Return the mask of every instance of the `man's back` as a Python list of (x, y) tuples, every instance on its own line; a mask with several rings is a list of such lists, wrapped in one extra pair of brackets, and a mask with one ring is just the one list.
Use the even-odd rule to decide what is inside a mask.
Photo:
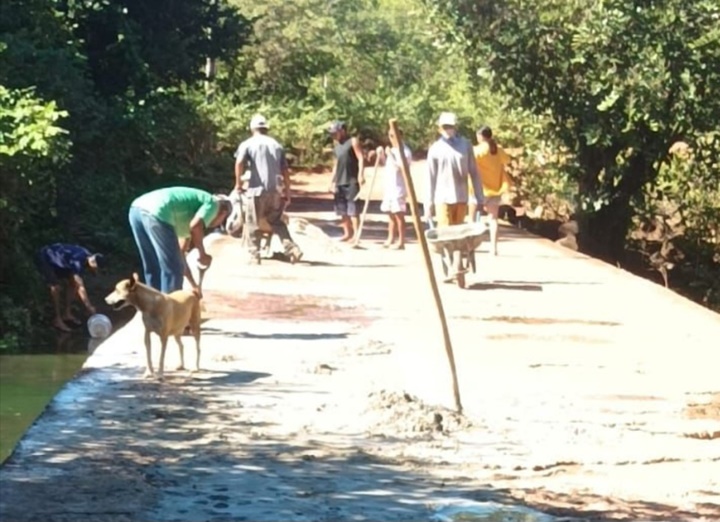
[(278, 178), (287, 167), (287, 162), (283, 146), (273, 138), (264, 134), (255, 134), (240, 144), (236, 154), (236, 161), (243, 162), (244, 166), (249, 169), (250, 174), (249, 185), (250, 189), (261, 187), (267, 191), (277, 191)]
[(468, 202), (468, 175), (473, 167), (469, 164), (475, 160), (472, 151), (472, 146), (469, 141), (459, 135), (449, 139), (441, 138), (431, 145), (427, 157), (428, 166), (431, 177), (431, 184), (434, 189), (434, 203), (451, 203)]
[(338, 186), (351, 185), (357, 185), (359, 182), (359, 162), (353, 146), (353, 141), (352, 137), (348, 137), (345, 141), (336, 144), (334, 148), (334, 152), (336, 159), (336, 164), (335, 181)]
[(88, 250), (77, 245), (60, 243), (48, 245), (41, 248), (41, 253), (50, 264), (55, 268), (60, 270), (69, 271), (75, 274), (81, 274), (88, 258), (91, 254)]

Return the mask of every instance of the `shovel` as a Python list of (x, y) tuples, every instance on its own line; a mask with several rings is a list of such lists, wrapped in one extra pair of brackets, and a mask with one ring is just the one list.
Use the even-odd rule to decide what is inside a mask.
[[(358, 229), (356, 232), (354, 240), (351, 248), (360, 248), (359, 245), (363, 227), (374, 185), (379, 166), (380, 156), (378, 155), (375, 162), (373, 173), (371, 177), (369, 188), (360, 220)], [(355, 199), (359, 199), (360, 195), (359, 192)]]

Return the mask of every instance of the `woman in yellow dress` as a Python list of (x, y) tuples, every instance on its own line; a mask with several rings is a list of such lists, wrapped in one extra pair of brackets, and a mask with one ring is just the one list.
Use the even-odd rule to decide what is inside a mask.
[[(482, 183), (484, 195), (484, 207), (489, 217), (489, 225), (492, 255), (497, 255), (497, 238), (499, 209), (502, 194), (508, 191), (511, 185), (511, 180), (506, 171), (506, 167), (510, 162), (510, 158), (500, 145), (494, 140), (491, 128), (484, 126), (477, 131), (478, 144), (474, 149), (475, 160)], [(475, 205), (469, 205), (469, 216), (471, 221), (475, 220), (478, 210)], [(469, 189), (472, 194), (472, 186)]]

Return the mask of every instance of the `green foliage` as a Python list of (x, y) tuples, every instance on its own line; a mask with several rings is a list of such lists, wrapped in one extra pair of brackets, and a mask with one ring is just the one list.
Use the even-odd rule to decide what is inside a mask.
[[(629, 201), (641, 194), (644, 186), (654, 180), (667, 157), (668, 146), (679, 138), (692, 138), (715, 127), (720, 105), (710, 86), (720, 84), (720, 4), (712, 0), (686, 3), (677, 0), (637, 3), (620, 0), (567, 2), (562, 0), (534, 3), (512, 0), (497, 3), (460, 1), (431, 3), (438, 9), (447, 13), (464, 34), (470, 56), (489, 50), (491, 58), (488, 62), (495, 85), (532, 113), (548, 116), (547, 132), (556, 137), (575, 156), (578, 168), (568, 172), (579, 185), (578, 204), (586, 216), (585, 237), (593, 237), (607, 246), (610, 254), (617, 258), (621, 253), (630, 222)], [(600, 254), (600, 244), (588, 245)]]
[(720, 175), (720, 134), (716, 131), (702, 135), (692, 143), (677, 142), (672, 148), (672, 159), (661, 167), (655, 182), (646, 186), (643, 195), (634, 202), (635, 231), (631, 235), (631, 247), (639, 250), (647, 256), (660, 255), (665, 263), (671, 263), (673, 270), (669, 280), (687, 281), (681, 290), (697, 301), (715, 309), (720, 309)]
[(56, 210), (54, 200), (55, 189), (53, 171), (66, 162), (69, 143), (64, 129), (56, 124), (68, 114), (58, 110), (54, 102), (46, 102), (36, 97), (32, 89), (11, 90), (0, 84), (0, 242), (3, 254), (0, 258), (0, 326), (10, 334), (0, 342), (0, 350), (14, 346), (17, 342), (15, 332), (24, 331), (29, 327), (32, 307), (19, 308), (12, 306), (12, 301), (24, 299), (23, 293), (34, 286), (28, 284), (25, 289), (12, 285), (12, 281), (20, 275), (27, 275), (32, 265), (31, 257), (27, 256), (33, 245), (30, 240), (36, 228), (48, 224)]
[[(479, 81), (487, 79), (522, 111), (537, 117), (543, 130), (539, 135), (533, 125), (518, 130), (522, 143), (520, 191), (537, 204), (542, 193), (557, 201), (572, 199), (581, 221), (581, 248), (614, 261), (624, 260), (627, 249), (640, 249), (650, 268), (661, 271), (675, 270), (673, 280), (699, 301), (718, 307), (718, 207), (717, 118), (720, 113), (720, 99), (715, 94), (720, 83), (720, 5), (716, 0), (639, 2), (578, 0), (571, 2), (557, 0), (535, 3), (519, 0), (487, 1), (455, 0), (448, 2), (426, 0), (448, 45), (462, 48)], [(688, 153), (680, 156), (668, 154), (671, 146), (678, 141), (691, 145)], [(550, 158), (551, 162), (526, 163), (532, 156)], [(543, 152), (548, 144), (556, 150)]]
[(342, 119), (371, 146), (386, 141), (387, 123), (392, 116), (398, 119), (411, 147), (424, 150), (437, 135), (435, 121), (442, 110), (453, 110), (458, 113), (465, 135), (473, 134), (477, 125), (498, 113), (498, 102), (488, 89), (474, 87), (465, 66), (465, 59), (457, 49), (439, 43), (423, 6), (416, 0), (363, 0), (351, 3), (304, 0), (290, 3), (274, 0), (260, 4), (246, 0), (233, 0), (253, 22), (253, 37), (237, 62), (220, 64), (217, 85), (219, 94), (206, 112), (220, 128), (221, 145), (228, 154), (247, 133), (247, 123), (252, 112), (261, 112), (272, 121), (274, 133), (297, 157), (300, 164), (327, 160), (323, 153), (329, 142), (323, 129), (332, 119)]
[[(32, 252), (44, 242), (64, 240), (111, 252), (118, 268), (134, 261), (135, 251), (126, 225), (128, 204), (135, 196), (151, 188), (181, 183), (213, 190), (228, 190), (232, 183), (233, 151), (249, 134), (248, 123), (253, 113), (263, 113), (298, 165), (328, 161), (327, 122), (343, 118), (369, 148), (386, 140), (387, 119), (397, 117), (413, 150), (424, 150), (436, 137), (436, 118), (442, 110), (458, 113), (462, 133), (470, 138), (480, 124), (489, 124), (514, 157), (513, 170), (520, 199), (556, 218), (580, 211), (584, 215), (582, 239), (601, 238), (615, 253), (623, 247), (634, 215), (644, 223), (670, 208), (685, 232), (672, 240), (685, 259), (676, 261), (678, 273), (700, 272), (717, 249), (717, 196), (716, 125), (720, 99), (713, 94), (720, 82), (720, 5), (714, 0), (627, 3), (621, 0), (529, 3), (523, 0), (362, 0), (351, 2), (310, 0), (253, 2), (249, 0), (68, 0), (6, 0), (0, 4), (0, 246), (3, 250), (0, 327), (4, 337), (25, 330), (47, 299), (31, 265)], [(678, 139), (690, 144), (691, 154), (681, 162), (667, 150)]]
[(120, 270), (136, 258), (127, 224), (127, 204), (142, 191), (161, 185), (184, 182), (197, 185), (216, 162), (215, 127), (198, 112), (198, 93), (207, 60), (233, 57), (248, 37), (249, 22), (235, 9), (222, 0), (186, 0), (149, 3), (137, 0), (107, 1), (8, 0), (0, 3), (0, 152), (2, 190), (0, 232), (3, 310), (0, 321), (3, 338), (26, 330), (28, 317), (38, 317), (48, 298), (32, 266), (33, 252), (49, 241), (69, 241), (111, 253), (114, 266)]
[(56, 153), (53, 149), (54, 138), (60, 134), (65, 133), (64, 129), (54, 125), (57, 120), (67, 116), (67, 112), (57, 110), (55, 102), (44, 103), (32, 97), (33, 90), (11, 91), (0, 85), (0, 155), (9, 156), (20, 154), (32, 157), (45, 157)]

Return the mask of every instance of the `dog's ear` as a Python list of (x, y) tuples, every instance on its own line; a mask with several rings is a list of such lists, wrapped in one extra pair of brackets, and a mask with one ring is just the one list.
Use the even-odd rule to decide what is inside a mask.
[(134, 272), (129, 279), (130, 285), (128, 286), (132, 289), (139, 281), (139, 277), (137, 273), (135, 272)]

